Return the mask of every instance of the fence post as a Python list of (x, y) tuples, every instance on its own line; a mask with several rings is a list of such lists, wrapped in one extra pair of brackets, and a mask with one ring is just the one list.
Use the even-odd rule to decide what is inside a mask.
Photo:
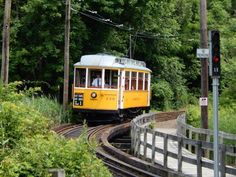
[(138, 129), (136, 124), (134, 124), (134, 126), (133, 135), (134, 135), (133, 138), (131, 134), (131, 138), (135, 139), (134, 140), (133, 149), (134, 156), (138, 155), (137, 154), (137, 147), (138, 139), (137, 141), (138, 135)]
[(49, 169), (49, 173), (52, 174), (52, 177), (65, 177), (65, 173), (64, 169)]
[(223, 135), (225, 134), (219, 136), (219, 143), (222, 144), (224, 143), (224, 136)]
[(164, 143), (163, 152), (164, 158), (163, 156), (164, 163), (164, 167), (167, 168), (168, 160), (168, 134), (164, 134)]
[(137, 133), (138, 133), (137, 127), (138, 126), (134, 125), (134, 129), (133, 132), (134, 130), (133, 134), (134, 132), (134, 137), (132, 137), (134, 140), (133, 144), (134, 142), (133, 147), (134, 145), (133, 149), (134, 157), (136, 155), (137, 149), (137, 137), (138, 137)]
[(145, 126), (144, 131), (144, 159), (147, 159), (147, 129)]
[(139, 127), (137, 125), (136, 129), (137, 133), (136, 139), (135, 150), (135, 156), (139, 157), (140, 155), (140, 140), (141, 142), (140, 138), (141, 132), (140, 134), (141, 131)]
[[(205, 157), (208, 157), (206, 158), (210, 159), (210, 150), (208, 149), (204, 152), (206, 152)], [(209, 134), (207, 134), (206, 137), (206, 142), (210, 142), (211, 135)]]
[(131, 139), (131, 152), (134, 152), (135, 142), (134, 143), (135, 139), (135, 133), (134, 135), (135, 130), (134, 132), (135, 126), (133, 122), (131, 122), (131, 129), (130, 133)]
[(220, 159), (220, 171), (221, 177), (225, 177), (226, 176), (225, 172), (226, 174), (225, 163), (225, 159), (226, 151), (225, 153), (226, 149), (226, 148), (224, 144), (220, 145), (220, 154), (219, 159), (220, 157), (219, 161)]
[(140, 127), (138, 129), (138, 136), (137, 149), (137, 155), (138, 159), (140, 157), (140, 153), (141, 139), (141, 133), (142, 131)]
[(202, 145), (201, 141), (197, 141), (197, 148), (196, 146), (197, 150), (196, 148), (197, 152), (196, 154), (197, 158), (197, 177), (202, 177)]
[(152, 132), (152, 162), (154, 165), (155, 161), (155, 149), (156, 145), (155, 147), (156, 135), (154, 129)]
[(178, 137), (178, 172), (182, 172), (182, 150), (183, 138), (182, 137)]
[[(193, 130), (189, 129), (189, 139), (192, 139), (192, 131)], [(188, 149), (191, 153), (192, 151), (192, 145), (190, 144), (188, 144)]]
[(199, 141), (197, 140), (199, 140), (199, 134), (197, 133), (195, 133), (195, 140)]

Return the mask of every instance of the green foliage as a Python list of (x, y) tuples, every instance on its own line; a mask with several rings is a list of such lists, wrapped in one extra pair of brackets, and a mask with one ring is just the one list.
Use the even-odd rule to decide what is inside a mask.
[[(97, 159), (95, 152), (93, 150), (95, 147), (95, 142), (91, 145), (87, 145), (85, 129), (82, 137), (74, 140), (68, 140), (51, 132), (50, 131), (50, 127), (56, 123), (59, 123), (62, 117), (61, 108), (54, 98), (52, 101), (45, 97), (34, 97), (35, 93), (33, 88), (23, 92), (17, 92), (17, 86), (22, 82), (17, 82), (4, 87), (0, 86), (0, 99), (1, 97), (0, 108), (0, 176), (6, 177), (29, 176), (27, 177), (39, 176), (43, 177), (50, 176), (48, 170), (51, 168), (63, 168), (66, 172), (66, 176), (111, 176), (107, 168), (103, 164), (101, 160)], [(29, 95), (33, 95), (32, 99)]]
[[(184, 107), (189, 100), (192, 94), (199, 96), (200, 80), (200, 62), (196, 57), (196, 49), (199, 48), (200, 29), (199, 0), (178, 0), (172, 1), (150, 0), (145, 1), (129, 0), (108, 0), (96, 1), (92, 0), (80, 1), (72, 0), (72, 4), (71, 19), (70, 48), (70, 69), (74, 63), (77, 62), (82, 54), (100, 53), (104, 52), (122, 56), (128, 55), (130, 41), (132, 49), (132, 57), (136, 59), (145, 61), (147, 65), (153, 72), (153, 80), (155, 91), (154, 97), (152, 99), (154, 104), (162, 100), (169, 100), (162, 105), (158, 105), (159, 109), (174, 108)], [(51, 0), (33, 0), (29, 1), (12, 1), (10, 68), (10, 80), (39, 80), (47, 82), (51, 85), (55, 92), (63, 81), (64, 32), (65, 16), (65, 5), (63, 1)], [(236, 53), (236, 49), (235, 2), (231, 0), (216, 0), (207, 2), (208, 18), (208, 30), (216, 29), (220, 30), (221, 34), (222, 71), (229, 73), (235, 72), (233, 67), (229, 67), (235, 59)], [(167, 94), (159, 94), (168, 98), (160, 98), (156, 94), (156, 85), (160, 79), (161, 82), (168, 82), (168, 87)], [(222, 81), (223, 85), (222, 89), (229, 90), (230, 93), (234, 93), (234, 84), (228, 84), (229, 75), (224, 75)], [(0, 21), (3, 21), (4, 4), (1, 0), (0, 13)], [(124, 30), (117, 28), (116, 24), (123, 24)], [(94, 18), (104, 18), (101, 21), (94, 20)], [(70, 74), (72, 81), (73, 70), (71, 69)], [(190, 89), (192, 93), (190, 97), (188, 93)], [(128, 41), (131, 33), (132, 40)], [(104, 20), (109, 19), (114, 23)]]
[[(12, 75), (11, 80), (43, 80), (51, 84), (55, 88), (63, 82), (58, 76), (63, 73), (64, 30), (64, 2), (55, 0), (51, 1), (45, 0), (34, 0), (30, 1), (13, 1), (12, 24), (11, 28), (12, 30), (11, 56), (10, 73)], [(70, 55), (77, 60), (77, 59), (81, 52), (79, 49), (80, 48), (80, 44), (87, 35), (84, 33), (85, 29), (83, 24), (78, 17), (72, 19), (71, 24), (73, 25), (71, 35)], [(80, 36), (79, 39), (78, 41), (78, 35)]]
[(64, 116), (65, 116), (62, 109), (62, 106), (58, 104), (57, 100), (52, 98), (51, 99), (44, 96), (39, 96), (41, 97), (35, 97), (29, 98), (31, 97), (25, 97), (22, 101), (22, 103), (28, 107), (33, 110), (35, 110), (39, 112), (44, 116), (50, 119), (51, 120), (53, 120), (54, 124), (56, 124), (64, 121)]
[(20, 139), (24, 137), (29, 137), (33, 135), (31, 134), (44, 134), (48, 132), (48, 130), (50, 123), (49, 119), (45, 117), (37, 111), (35, 110), (30, 109), (23, 104), (19, 102), (16, 104), (17, 103), (6, 102), (2, 102), (0, 105), (1, 109), (0, 114), (0, 130), (1, 144), (1, 148), (6, 147), (14, 147)]
[[(220, 104), (219, 107), (219, 130), (222, 131), (229, 133), (236, 134), (236, 128), (235, 130), (236, 122), (235, 124), (236, 114), (236, 104), (231, 102), (233, 104)], [(200, 110), (200, 106), (196, 105), (189, 105), (187, 108), (187, 122), (195, 127), (201, 127)], [(213, 130), (213, 115), (212, 100), (210, 100), (209, 103), (209, 107), (208, 122), (209, 128)], [(220, 101), (221, 103), (221, 98), (223, 97), (220, 97)]]
[(235, 102), (232, 104), (228, 105), (220, 106), (219, 117), (219, 129), (222, 131), (224, 131), (229, 133), (236, 134), (236, 128), (235, 130), (236, 124), (235, 120), (236, 118), (236, 106)]
[[(0, 128), (1, 146), (2, 148), (9, 147), (11, 148), (15, 146), (19, 140), (23, 137), (28, 137), (34, 134), (47, 134), (49, 127), (56, 123), (60, 123), (62, 119), (63, 115), (61, 112), (61, 106), (54, 100), (50, 100), (45, 97), (34, 97), (36, 91), (38, 92), (39, 88), (31, 88), (27, 90), (20, 91), (17, 89), (23, 82), (15, 82), (9, 84), (6, 86), (0, 86)], [(32, 95), (33, 97), (28, 97)]]
[(19, 81), (20, 82), (15, 82), (7, 84), (9, 85), (3, 86), (0, 84), (0, 102), (7, 101), (15, 102), (16, 101), (21, 100), (24, 96), (24, 94), (22, 93), (17, 92), (17, 86), (21, 85), (23, 83)]
[(148, 125), (148, 128), (153, 129), (155, 128), (156, 123), (157, 122), (153, 121)]
[(160, 80), (156, 83), (152, 84), (152, 93), (154, 98), (156, 98), (157, 102), (154, 102), (153, 100), (154, 105), (152, 106), (157, 106), (157, 108), (166, 110), (171, 108), (171, 103), (173, 99), (174, 94), (169, 83), (165, 81), (161, 80)]
[(209, 27), (211, 29), (217, 29), (221, 28), (221, 26), (225, 25), (225, 21), (228, 21), (230, 17), (230, 15), (227, 11), (228, 6), (230, 6), (230, 1), (228, 0), (224, 0), (226, 1), (212, 1), (210, 4), (210, 10), (208, 12)]
[(187, 119), (187, 123), (195, 127), (199, 127), (200, 129), (201, 125), (201, 122), (200, 107), (196, 105), (189, 105), (186, 110), (187, 110), (186, 115)]
[(66, 140), (66, 139), (53, 134), (48, 134), (47, 136), (35, 135), (30, 138), (24, 138), (12, 152), (2, 160), (0, 168), (0, 175), (4, 177), (31, 176), (37, 176), (42, 177), (49, 176), (48, 169), (53, 168), (62, 168), (66, 171), (66, 176), (102, 176), (107, 177), (111, 175), (107, 169), (102, 163), (102, 161), (96, 158), (96, 154), (92, 151), (86, 142), (86, 137), (81, 137), (77, 139), (71, 140)]
[(231, 60), (226, 63), (225, 64), (222, 69), (223, 71), (223, 81), (221, 83), (223, 88), (222, 99), (222, 103), (226, 105), (227, 103), (229, 106), (232, 101), (235, 102), (236, 100), (236, 58), (233, 58), (233, 60)]

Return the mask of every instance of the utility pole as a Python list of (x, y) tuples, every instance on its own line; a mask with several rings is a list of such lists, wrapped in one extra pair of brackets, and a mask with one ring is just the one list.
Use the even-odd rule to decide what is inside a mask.
[[(206, 49), (208, 48), (207, 37), (207, 5), (206, 0), (200, 0), (200, 28), (201, 33), (200, 37), (201, 43), (200, 41), (200, 46), (202, 49)], [(201, 97), (206, 99), (207, 101), (208, 95), (208, 59), (206, 58), (201, 58)], [(201, 127), (205, 129), (208, 129), (208, 105), (201, 105)]]
[(131, 28), (129, 25), (129, 33), (130, 31), (129, 40), (129, 57), (132, 58), (132, 39)]
[(9, 52), (10, 34), (10, 24), (11, 6), (11, 0), (5, 0), (4, 20), (4, 21), (2, 37), (2, 58), (1, 75), (1, 81), (4, 85), (8, 84), (9, 66)]
[(64, 55), (64, 80), (63, 97), (63, 110), (65, 111), (67, 110), (68, 102), (69, 78), (69, 53), (70, 35), (70, 16), (71, 0), (66, 0), (66, 6), (65, 23), (65, 38)]
[(132, 37), (130, 32), (129, 41), (129, 53), (131, 59), (132, 57)]

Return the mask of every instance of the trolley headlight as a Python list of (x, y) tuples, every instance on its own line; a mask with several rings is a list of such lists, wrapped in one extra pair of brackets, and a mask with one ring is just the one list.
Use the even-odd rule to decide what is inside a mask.
[(96, 98), (97, 97), (97, 93), (96, 92), (92, 92), (91, 95), (92, 98)]

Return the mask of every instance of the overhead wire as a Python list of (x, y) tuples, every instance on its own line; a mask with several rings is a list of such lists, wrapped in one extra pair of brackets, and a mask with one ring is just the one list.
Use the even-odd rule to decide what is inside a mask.
[(94, 20), (107, 25), (117, 28), (121, 30), (129, 32), (131, 35), (135, 37), (135, 42), (137, 39), (137, 38), (156, 39), (173, 39), (178, 38), (183, 40), (186, 42), (191, 42), (198, 41), (198, 39), (191, 38), (187, 38), (182, 35), (178, 34), (178, 35), (169, 34), (151, 33), (153, 32), (141, 31), (139, 32), (133, 28), (125, 26), (124, 24), (116, 23), (114, 22), (110, 19), (106, 18), (99, 14), (95, 11), (86, 9), (82, 11), (77, 10), (72, 7), (71, 6), (71, 10), (82, 15), (86, 17)]
[[(151, 39), (166, 38), (175, 38), (179, 36), (180, 35), (163, 35), (159, 33), (143, 32), (138, 32), (133, 29), (135, 28), (132, 28), (128, 27), (123, 24), (116, 23), (111, 20), (107, 18), (105, 18), (97, 13), (97, 11), (87, 10), (83, 10), (89, 12), (87, 13), (83, 12), (77, 10), (72, 7), (71, 6), (71, 10), (96, 21), (112, 26), (121, 30), (123, 30), (127, 31), (134, 34), (132, 35), (135, 36), (139, 38), (147, 38)], [(97, 16), (91, 15), (92, 14), (94, 14)]]

